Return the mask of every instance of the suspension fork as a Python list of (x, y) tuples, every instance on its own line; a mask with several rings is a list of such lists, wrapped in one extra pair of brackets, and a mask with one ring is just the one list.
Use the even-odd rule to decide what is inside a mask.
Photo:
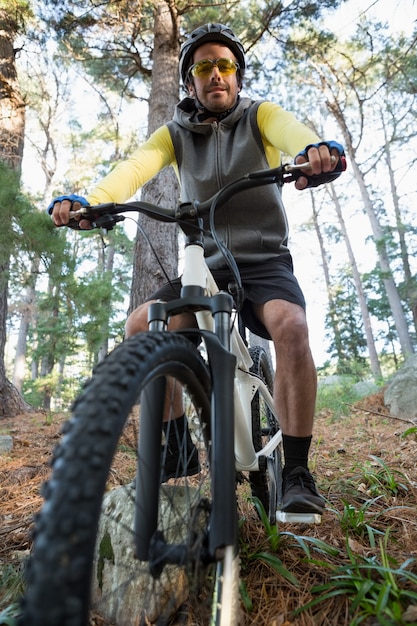
[(212, 450), (212, 482), (213, 495), (209, 552), (216, 559), (221, 558), (224, 546), (237, 545), (236, 475), (234, 445), (234, 422), (235, 418), (234, 391), (234, 383), (237, 359), (230, 351), (231, 345), (231, 320), (233, 301), (231, 295), (221, 292), (212, 297), (213, 305), (214, 335), (206, 332), (203, 333), (208, 354), (212, 381), (211, 426)]
[(211, 455), (212, 489), (213, 495), (209, 543), (209, 551), (213, 558), (217, 559), (221, 557), (223, 547), (230, 545), (237, 545), (237, 533), (236, 484), (236, 478), (234, 448), (234, 381), (236, 365), (236, 357), (221, 345), (217, 337), (206, 331), (202, 332), (209, 358), (212, 381), (211, 426), (211, 436), (212, 448)]
[(189, 295), (168, 303), (157, 302), (150, 305), (149, 318), (151, 330), (164, 330), (171, 315), (183, 312), (210, 311), (213, 318), (214, 330), (202, 329), (187, 329), (176, 331), (189, 337), (194, 336), (203, 339), (207, 351), (212, 383), (211, 420), (211, 463), (213, 499), (210, 525), (209, 552), (213, 559), (220, 558), (224, 546), (237, 544), (237, 516), (235, 490), (236, 481), (234, 447), (234, 382), (236, 367), (236, 356), (230, 352), (230, 331), (233, 300), (229, 293), (220, 292), (212, 296)]

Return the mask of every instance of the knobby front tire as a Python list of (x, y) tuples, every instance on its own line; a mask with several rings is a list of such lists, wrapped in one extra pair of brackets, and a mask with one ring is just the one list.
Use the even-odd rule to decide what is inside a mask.
[[(200, 625), (230, 626), (237, 623), (239, 567), (235, 546), (226, 546), (223, 559), (215, 563), (208, 557), (207, 544), (211, 505), (210, 438), (209, 428), (211, 383), (208, 368), (192, 342), (182, 335), (173, 333), (150, 332), (136, 335), (119, 346), (98, 366), (74, 406), (71, 419), (65, 425), (62, 440), (54, 453), (51, 476), (43, 491), (45, 502), (35, 524), (33, 550), (26, 569), (26, 588), (19, 622), (20, 626), (87, 626), (92, 610), (119, 626), (138, 624), (170, 624), (183, 611)], [(187, 447), (179, 441), (178, 477), (161, 484), (167, 437), (161, 432), (163, 402), (154, 394), (160, 389), (168, 400), (175, 385), (182, 385), (185, 412), (198, 452), (200, 471), (190, 477), (181, 476), (187, 463)], [(142, 452), (151, 443), (158, 452), (137, 462), (138, 439)], [(140, 398), (147, 398), (147, 427), (142, 427)], [(150, 493), (144, 497), (139, 486), (156, 473)], [(142, 553), (149, 542), (149, 551), (147, 561), (135, 558), (136, 545), (141, 545)], [(181, 565), (170, 563), (173, 550), (179, 550)], [(131, 459), (130, 475), (126, 474), (126, 459)]]

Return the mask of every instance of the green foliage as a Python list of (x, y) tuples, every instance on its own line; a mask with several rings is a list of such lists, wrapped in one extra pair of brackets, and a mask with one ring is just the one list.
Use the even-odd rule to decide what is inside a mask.
[(391, 470), (387, 464), (380, 458), (374, 455), (370, 455), (373, 462), (369, 461), (365, 462), (360, 468), (359, 480), (367, 486), (368, 493), (372, 495), (397, 495), (399, 491), (405, 492), (408, 491), (407, 483), (408, 479), (403, 473), (396, 470)]
[(261, 501), (256, 497), (251, 498), (251, 499), (257, 511), (263, 525), (266, 536), (270, 547), (274, 552), (278, 550), (280, 543), (280, 537), (278, 533), (277, 524), (270, 524), (269, 518)]
[(78, 313), (80, 320), (78, 327), (79, 331), (83, 334), (87, 342), (89, 349), (94, 352), (107, 336), (113, 287), (112, 282), (112, 275), (106, 273), (99, 275), (93, 273), (85, 276), (81, 277), (76, 286), (76, 293), (77, 301), (79, 306)]
[(17, 626), (17, 620), (19, 613), (19, 604), (12, 604), (7, 607), (3, 610), (0, 610), (0, 626)]
[(354, 380), (349, 377), (340, 377), (338, 383), (334, 384), (319, 384), (318, 389), (316, 405), (316, 410), (319, 412), (325, 410), (329, 410), (333, 415), (333, 419), (337, 419), (344, 415), (348, 415), (350, 411), (350, 405), (354, 403), (358, 399), (353, 387)]
[(102, 589), (103, 577), (103, 572), (106, 560), (114, 563), (114, 553), (111, 541), (110, 533), (106, 532), (103, 536), (100, 543), (98, 550), (97, 569), (96, 575), (98, 580), (99, 588)]
[(7, 33), (13, 33), (13, 36), (18, 33), (24, 31), (26, 22), (31, 18), (33, 14), (31, 9), (29, 0), (0, 0), (0, 30), (4, 31)]
[(362, 278), (364, 288), (368, 295), (367, 302), (370, 313), (379, 322), (378, 327), (381, 329), (375, 333), (378, 340), (383, 341), (385, 351), (395, 353), (394, 345), (397, 335), (394, 322), (391, 315), (390, 305), (384, 285), (384, 277), (378, 266), (370, 272), (364, 274)]
[(0, 626), (15, 626), (17, 623), (17, 619), (19, 612), (19, 600), (23, 592), (23, 577), (20, 568), (10, 564), (3, 564), (0, 568)]
[(411, 436), (409, 435), (413, 435), (415, 440), (417, 436), (417, 427), (415, 426), (414, 426), (401, 433), (401, 438), (405, 438)]
[(93, 4), (85, 0), (68, 0), (64, 3), (53, 0), (43, 0), (42, 17), (59, 43), (67, 63), (72, 63), (76, 58), (84, 72), (93, 77), (96, 82), (126, 96), (131, 97), (133, 84), (138, 80), (149, 81), (151, 74), (153, 38), (153, 18), (154, 4), (150, 0), (142, 2), (139, 11), (136, 4), (114, 0), (100, 4)]
[(247, 586), (244, 580), (240, 579), (239, 583), (239, 587), (240, 597), (243, 605), (246, 611), (250, 614), (253, 609), (253, 603), (247, 588)]
[[(152, 65), (154, 3), (149, 0), (142, 2), (140, 12), (133, 3), (116, 0), (94, 5), (86, 0), (68, 0), (61, 2), (54, 0), (44, 0), (41, 14), (43, 19), (62, 47), (65, 57), (69, 60), (77, 59), (84, 71), (94, 77), (95, 81), (129, 97), (135, 97), (135, 89), (139, 81), (148, 83), (151, 77)], [(197, 5), (183, 3), (178, 7), (181, 18), (181, 34), (186, 34), (202, 24), (209, 22), (222, 22), (231, 26), (240, 37), (246, 48), (250, 49), (267, 32), (279, 32), (279, 42), (289, 29), (303, 20), (316, 20), (328, 9), (334, 10), (344, 0), (329, 0), (318, 2), (307, 0), (296, 0), (285, 6), (281, 3), (228, 0), (214, 4), (208, 0), (204, 0)]]
[(320, 565), (321, 561), (316, 558), (317, 555), (325, 555), (329, 557), (334, 557), (339, 556), (340, 552), (339, 549), (318, 538), (314, 537), (298, 535), (291, 532), (283, 532), (282, 535), (292, 540), (292, 546), (301, 548), (310, 562)]
[(326, 317), (326, 327), (329, 331), (330, 347), (329, 352), (330, 356), (336, 359), (338, 373), (343, 374), (353, 373), (351, 369), (364, 368), (366, 363), (365, 352), (367, 344), (363, 328), (363, 323), (359, 306), (357, 293), (350, 268), (345, 268), (340, 271), (338, 276), (333, 284), (330, 296), (330, 303), (329, 311)]
[[(62, 248), (62, 242), (57, 235), (50, 219), (43, 213), (36, 210), (29, 197), (21, 193), (19, 175), (2, 163), (0, 163), (0, 205), (2, 217), (2, 227), (0, 231), (0, 260), (10, 259), (10, 270), (13, 281), (11, 288), (15, 287), (20, 290), (25, 285), (28, 274), (27, 270), (31, 260), (38, 257), (46, 262), (47, 256), (61, 254)], [(26, 263), (22, 263), (22, 256), (24, 256)]]
[(25, 399), (32, 407), (39, 408), (43, 408), (45, 397), (54, 397), (56, 401), (56, 405), (63, 409), (69, 408), (74, 400), (79, 394), (84, 383), (91, 374), (91, 363), (87, 362), (83, 365), (78, 361), (73, 369), (68, 362), (66, 369), (68, 372), (77, 371), (76, 376), (72, 375), (61, 376), (55, 370), (48, 374), (43, 376), (39, 376), (33, 379), (28, 377), (23, 381), (23, 394)]
[[(257, 510), (265, 531), (269, 546), (269, 550), (260, 549), (252, 550), (247, 543), (241, 541), (240, 552), (241, 562), (242, 568), (250, 567), (250, 563), (256, 561), (260, 561), (265, 564), (278, 574), (297, 587), (299, 584), (297, 578), (287, 569), (280, 558), (275, 554), (279, 548), (282, 542), (282, 538), (278, 532), (276, 525), (270, 524), (267, 514), (262, 504), (258, 498), (253, 498), (253, 502)], [(245, 587), (241, 588), (242, 599), (247, 606), (250, 606), (249, 596), (245, 592)]]
[[(275, 571), (293, 585), (300, 586), (300, 581), (285, 566), (285, 559), (276, 561), (276, 550), (285, 555), (286, 551), (301, 550), (304, 562), (320, 573), (323, 581), (310, 589), (313, 599), (295, 610), (289, 617), (290, 621), (300, 614), (317, 607), (319, 611), (334, 599), (347, 599), (350, 615), (349, 626), (357, 626), (376, 620), (382, 626), (404, 626), (410, 622), (406, 612), (409, 605), (415, 606), (417, 599), (417, 576), (415, 572), (416, 562), (414, 558), (397, 559), (389, 555), (389, 545), (393, 530), (382, 530), (382, 517), (391, 510), (404, 507), (384, 507), (382, 498), (392, 496), (398, 488), (393, 479), (397, 474), (378, 458), (372, 457), (386, 475), (385, 482), (390, 484), (389, 490), (356, 506), (343, 499), (343, 510), (329, 509), (335, 514), (345, 538), (345, 550), (316, 537), (287, 531), (279, 532), (270, 525), (260, 502), (254, 500), (270, 549), (252, 549), (244, 543), (241, 547), (243, 573), (253, 560), (259, 560), (273, 567)], [(241, 584), (241, 599), (249, 614), (254, 608), (246, 584)], [(352, 537), (367, 541), (369, 548), (358, 555), (355, 551)], [(356, 477), (356, 482), (363, 480), (363, 475)], [(357, 495), (357, 486), (354, 491)]]
[[(124, 302), (129, 290), (133, 244), (123, 232), (110, 233), (105, 243), (96, 231), (90, 234), (83, 234), (54, 227), (49, 217), (42, 213), (32, 211), (30, 218), (25, 214), (20, 222), (20, 235), (22, 242), (20, 253), (11, 257), (11, 269), (10, 294), (14, 301), (9, 311), (18, 311), (27, 304), (24, 299), (26, 287), (36, 288), (36, 306), (32, 312), (28, 334), (27, 359), (27, 371), (32, 373), (35, 365), (39, 375), (34, 381), (31, 374), (24, 382), (25, 398), (35, 406), (43, 406), (44, 396), (55, 397), (64, 406), (68, 406), (79, 390), (80, 381), (88, 375), (97, 359), (98, 351), (107, 339), (122, 341), (125, 313), (120, 320), (120, 303)], [(64, 374), (54, 369), (56, 363), (65, 364)], [(37, 281), (42, 274), (48, 277), (47, 290), (45, 280)], [(113, 260), (113, 268), (107, 268), (109, 259)], [(22, 250), (26, 261), (22, 264)]]
[(19, 222), (21, 218), (26, 212), (30, 210), (30, 205), (27, 199), (21, 195), (19, 187), (19, 174), (2, 162), (0, 162), (0, 204), (2, 220), (2, 227), (0, 230), (0, 259), (8, 258), (19, 242), (20, 236)]
[(376, 617), (380, 626), (404, 625), (403, 615), (406, 605), (417, 602), (417, 592), (409, 588), (410, 585), (417, 589), (417, 575), (410, 570), (416, 559), (408, 559), (400, 564), (388, 556), (387, 549), (389, 530), (379, 542), (379, 556), (364, 557), (356, 556), (346, 541), (346, 547), (349, 563), (342, 566), (328, 565), (331, 573), (327, 582), (321, 585), (314, 586), (310, 592), (321, 595), (299, 609), (294, 614), (298, 614), (326, 600), (340, 596), (346, 596), (350, 598), (350, 610), (351, 616), (350, 626), (357, 626), (371, 617)]
[(358, 509), (352, 504), (343, 499), (342, 498), (343, 510), (340, 514), (337, 510), (333, 510), (339, 520), (340, 525), (342, 530), (346, 535), (351, 534), (361, 538), (367, 536), (371, 547), (375, 547), (375, 534), (381, 534), (381, 531), (374, 527), (369, 522), (371, 506), (379, 500), (381, 496), (377, 496), (376, 498), (370, 500), (366, 500)]

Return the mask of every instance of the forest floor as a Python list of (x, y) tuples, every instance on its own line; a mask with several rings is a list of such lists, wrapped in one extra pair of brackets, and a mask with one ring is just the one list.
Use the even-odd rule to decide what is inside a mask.
[[(367, 626), (395, 624), (417, 624), (417, 430), (410, 421), (393, 418), (383, 404), (383, 394), (379, 393), (350, 406), (346, 416), (337, 416), (326, 410), (316, 416), (314, 443), (311, 454), (311, 468), (329, 505), (318, 526), (280, 525), (277, 533), (261, 524), (248, 501), (240, 504), (243, 595), (246, 606), (242, 611), (242, 624), (261, 626), (342, 626), (362, 623)], [(12, 451), (0, 457), (0, 614), (10, 600), (10, 572), (17, 569), (30, 550), (33, 517), (41, 505), (40, 486), (48, 476), (51, 452), (58, 441), (65, 416), (32, 413), (0, 421), (0, 434), (12, 434), (14, 445)], [(295, 613), (316, 598), (318, 603)], [(92, 625), (105, 623), (92, 617)]]

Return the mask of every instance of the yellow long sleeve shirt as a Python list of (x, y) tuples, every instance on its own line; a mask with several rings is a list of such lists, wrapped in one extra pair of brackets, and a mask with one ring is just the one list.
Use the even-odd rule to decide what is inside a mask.
[[(193, 99), (186, 98), (177, 105), (172, 121), (156, 130), (129, 158), (119, 164), (96, 186), (88, 197), (90, 204), (109, 202), (124, 202), (133, 196), (137, 190), (166, 166), (173, 166), (179, 178), (181, 189), (181, 200), (188, 201), (195, 199), (204, 200), (211, 196), (222, 186), (248, 172), (279, 166), (283, 152), (294, 157), (309, 144), (318, 142), (319, 138), (307, 127), (296, 119), (294, 115), (274, 103), (241, 98), (236, 108), (220, 122), (204, 123), (196, 121)], [(239, 263), (251, 263), (265, 260), (287, 252), (288, 227), (279, 187), (274, 184), (241, 194), (229, 202), (216, 213), (216, 229)], [(212, 240), (208, 237), (206, 241), (206, 256), (211, 267), (222, 267), (223, 260)]]
[[(119, 164), (99, 183), (89, 195), (88, 199), (91, 204), (95, 204), (107, 202), (125, 202), (135, 194), (139, 188), (151, 179), (161, 170), (165, 167), (171, 165), (178, 171), (173, 143), (167, 125), (163, 125), (157, 130), (139, 147), (132, 154), (129, 158)], [(263, 140), (266, 156), (270, 167), (277, 167), (281, 161), (281, 153), (285, 153), (293, 157), (308, 144), (318, 142), (319, 138), (307, 127), (299, 122), (294, 115), (276, 104), (264, 101), (260, 105), (257, 112), (257, 122)]]

